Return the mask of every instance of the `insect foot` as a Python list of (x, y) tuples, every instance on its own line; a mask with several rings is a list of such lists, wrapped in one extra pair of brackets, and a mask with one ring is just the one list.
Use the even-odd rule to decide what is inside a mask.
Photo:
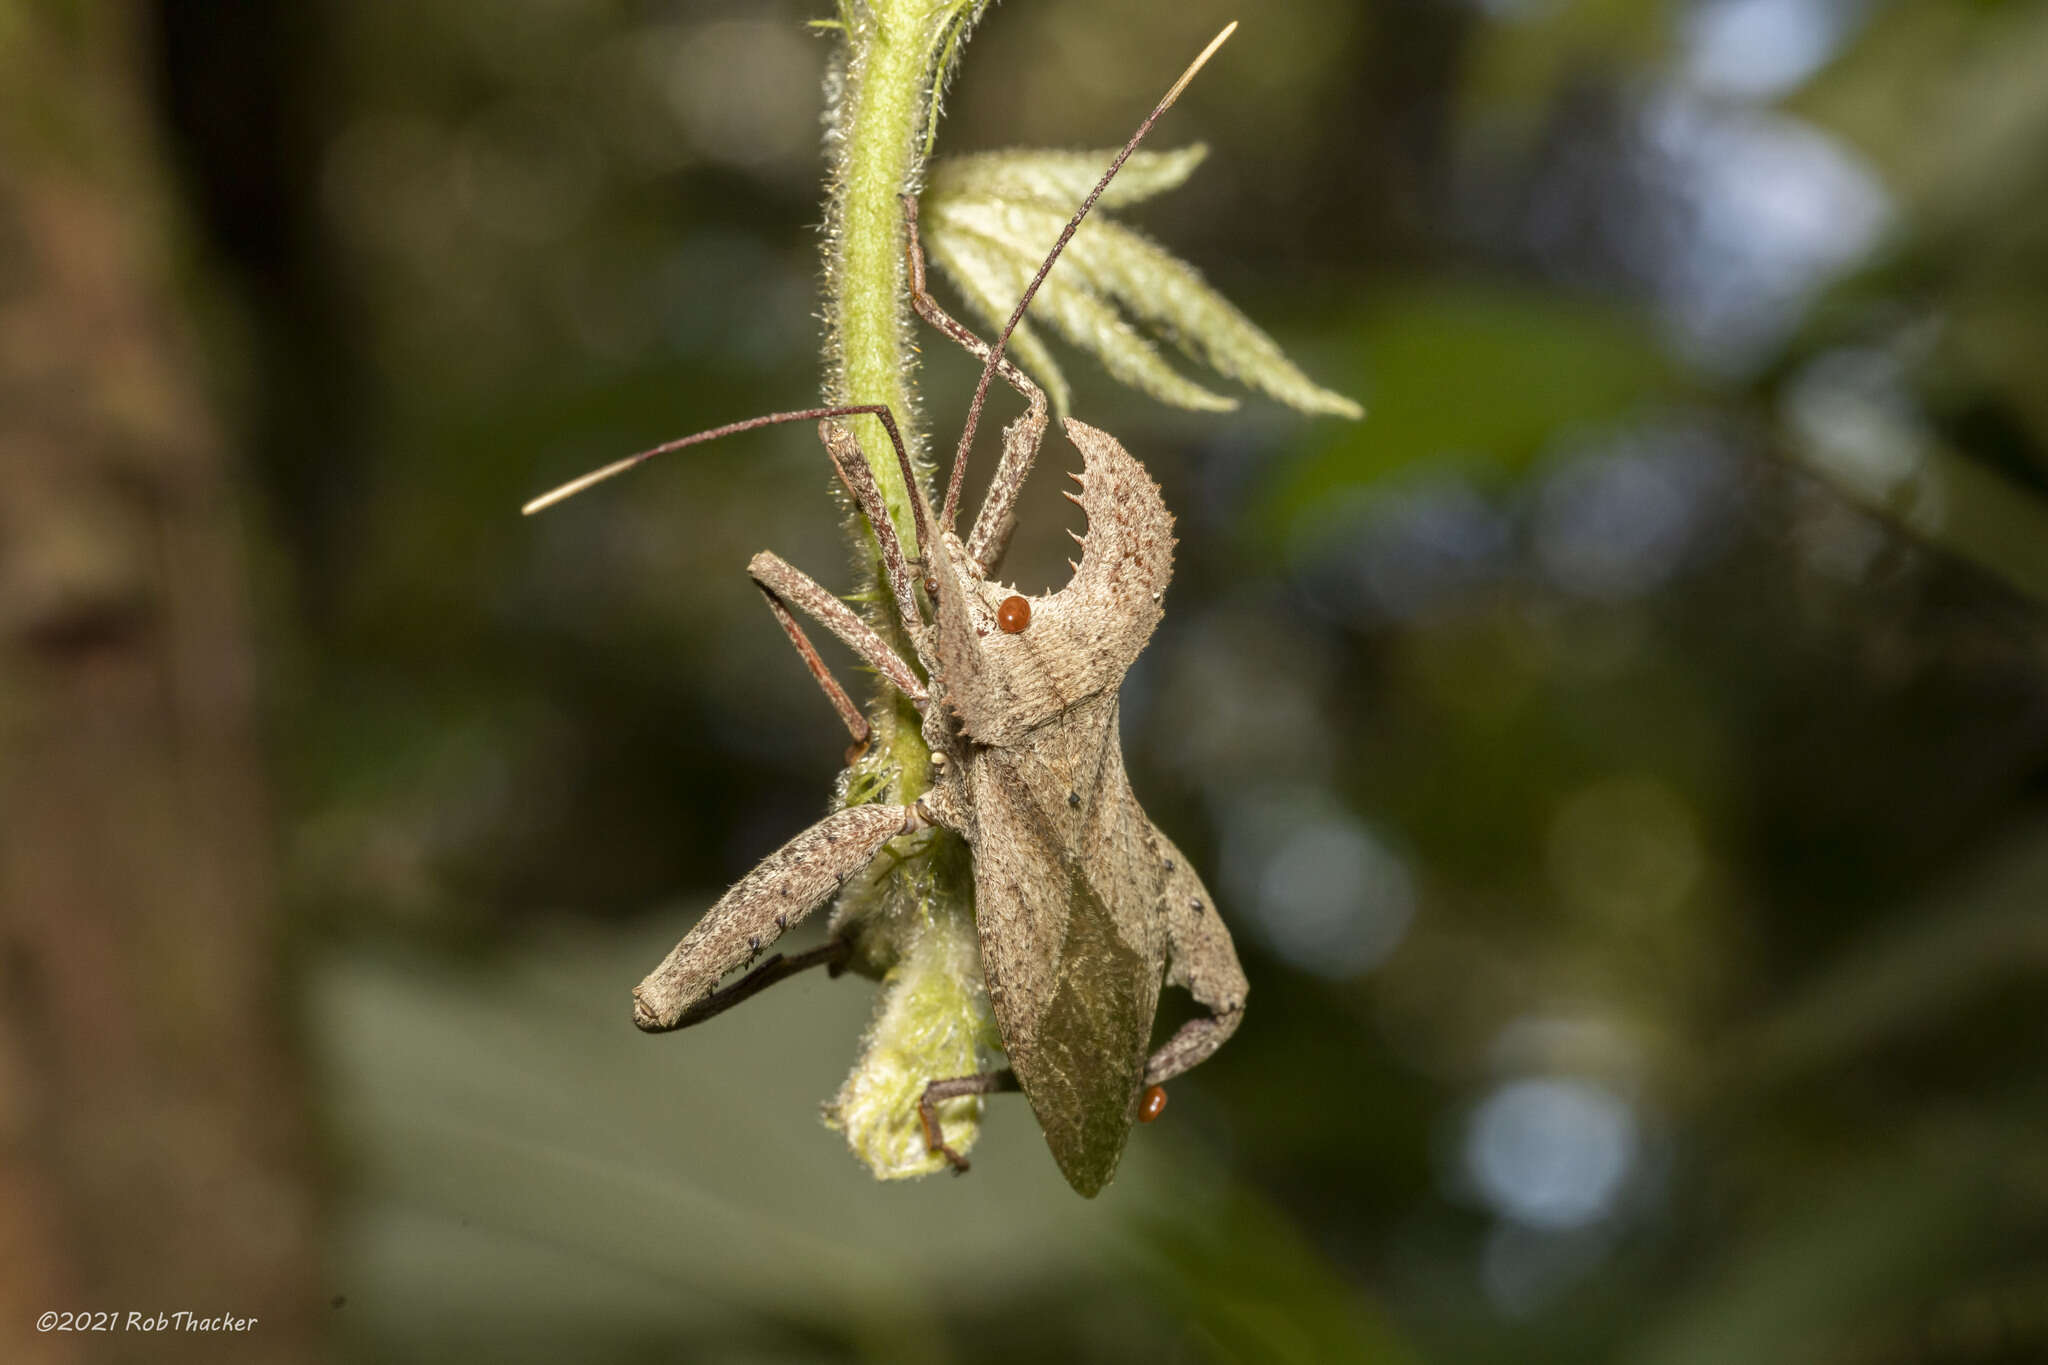
[(968, 850), (958, 837), (935, 830), (889, 848), (910, 847), (902, 862), (888, 856), (850, 884), (834, 910), (835, 931), (858, 934), (872, 966), (880, 969), (882, 987), (856, 1063), (824, 1111), (825, 1123), (843, 1136), (850, 1152), (878, 1179), (916, 1179), (953, 1168), (944, 1151), (963, 1158), (977, 1143), (985, 1116), (986, 1098), (970, 1093), (933, 1102), (928, 1119), (920, 1104), (932, 1080), (974, 1074), (1001, 1063), (1001, 1041), (984, 985), (971, 897), (951, 890), (972, 884)]
[(964, 1174), (971, 1168), (968, 1160), (944, 1141), (936, 1112), (936, 1105), (940, 1102), (967, 1096), (978, 1096), (1019, 1089), (1017, 1079), (1009, 1069), (988, 1072), (931, 1082), (925, 1086), (918, 1102), (918, 1114), (928, 1152), (941, 1157), (957, 1174)]

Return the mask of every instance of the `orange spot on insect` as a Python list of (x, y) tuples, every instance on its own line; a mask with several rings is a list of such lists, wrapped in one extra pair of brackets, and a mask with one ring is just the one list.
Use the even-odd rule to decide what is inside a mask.
[(1141, 1098), (1138, 1114), (1138, 1122), (1149, 1123), (1157, 1119), (1166, 1107), (1167, 1095), (1163, 1087), (1158, 1084), (1147, 1087)]
[(1031, 609), (1028, 600), (1018, 595), (1013, 595), (1004, 600), (998, 607), (996, 618), (998, 626), (1004, 633), (1017, 634), (1025, 630), (1030, 623)]

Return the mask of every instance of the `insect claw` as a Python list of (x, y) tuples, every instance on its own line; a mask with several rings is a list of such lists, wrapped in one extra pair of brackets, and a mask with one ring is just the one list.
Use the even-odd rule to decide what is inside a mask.
[(969, 1161), (945, 1142), (928, 1091), (919, 1104), (919, 1118), (923, 1130), (928, 1152), (942, 1157), (952, 1167), (956, 1176), (967, 1173), (971, 1167)]

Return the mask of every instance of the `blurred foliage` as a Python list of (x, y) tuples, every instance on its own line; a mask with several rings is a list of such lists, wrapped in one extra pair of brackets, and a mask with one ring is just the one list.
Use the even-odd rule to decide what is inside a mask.
[[(786, 985), (700, 1032), (648, 1041), (627, 1026), (626, 990), (721, 886), (811, 817), (844, 739), (742, 574), (761, 547), (837, 583), (838, 522), (810, 433), (780, 429), (705, 448), (524, 525), (516, 506), (553, 481), (664, 437), (808, 400), (817, 388), (818, 93), (828, 51), (797, 3), (223, 4), (161, 2), (163, 106), (196, 215), (192, 292), (244, 421), (250, 499), (265, 511), (271, 735), (347, 1214), (336, 1247), (337, 1329), (360, 1358), (994, 1359), (2011, 1362), (2048, 1355), (2048, 1082), (2044, 1084), (2048, 596), (2048, 6), (2034, 0), (1304, 1), (1261, 10), (1173, 111), (1160, 144), (1208, 143), (1202, 174), (1125, 214), (1198, 268), (1322, 383), (1367, 403), (1363, 424), (1311, 421), (1259, 399), (1233, 414), (1168, 413), (1075, 365), (1073, 409), (1142, 455), (1182, 522), (1168, 618), (1125, 696), (1133, 785), (1218, 890), (1254, 983), (1246, 1027), (1136, 1139), (1130, 1171), (1094, 1206), (1067, 1198), (1025, 1114), (996, 1105), (970, 1177), (877, 1187), (815, 1121), (854, 1049), (872, 990), (849, 980)], [(1230, 12), (1224, 5), (1013, 0), (990, 11), (950, 92), (938, 152), (1109, 144)], [(1057, 580), (1070, 521), (1049, 466), (1027, 495), (1012, 573)], [(974, 375), (967, 359), (927, 345), (923, 388), (941, 449)]]
[(1346, 493), (1401, 472), (1408, 466), (1451, 456), (1505, 475), (1519, 474), (1549, 446), (1561, 428), (1618, 418), (1655, 400), (1670, 384), (1667, 365), (1637, 320), (1586, 302), (1530, 291), (1440, 284), (1405, 297), (1389, 294), (1364, 319), (1345, 369), (1372, 378), (1372, 428), (1347, 429), (1316, 456), (1298, 461), (1270, 490), (1264, 522), (1290, 528), (1342, 511)]
[[(1113, 221), (1106, 211), (1180, 186), (1207, 152), (1199, 145), (1175, 152), (1134, 152), (1072, 237), (1058, 267), (1047, 274), (1031, 305), (1071, 343), (1091, 353), (1113, 377), (1165, 403), (1200, 411), (1233, 411), (1237, 403), (1188, 381), (1158, 356), (1156, 347), (1122, 313), (1166, 337), (1188, 355), (1303, 412), (1357, 418), (1364, 414), (1355, 402), (1318, 386), (1289, 361), (1278, 345), (1170, 251)], [(1091, 154), (1010, 150), (940, 162), (924, 201), (925, 241), (934, 262), (966, 297), (986, 333), (999, 334), (1073, 214), (1120, 149)], [(1058, 416), (1071, 405), (1064, 375), (1028, 324), (1020, 321), (1008, 340), (1024, 368), (1042, 383)]]

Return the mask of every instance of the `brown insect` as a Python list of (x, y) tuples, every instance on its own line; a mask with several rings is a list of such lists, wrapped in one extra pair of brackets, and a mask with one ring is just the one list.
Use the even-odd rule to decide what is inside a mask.
[[(1248, 989), (1229, 935), (1194, 869), (1137, 804), (1120, 758), (1118, 688), (1156, 626), (1171, 573), (1172, 519), (1144, 468), (1109, 434), (1069, 419), (1063, 429), (1084, 460), (1076, 497), (1089, 522), (1072, 580), (1058, 592), (1028, 598), (990, 579), (1013, 531), (1017, 496), (1036, 458), (1048, 421), (1046, 396), (1002, 351), (1037, 288), (1103, 188), (1234, 25), (1212, 43), (1147, 118), (1069, 222), (992, 349), (944, 312), (926, 290), (914, 199), (905, 197), (912, 304), (925, 320), (985, 362), (938, 517), (925, 504), (891, 411), (874, 404), (770, 414), (668, 443), (574, 481), (528, 505), (533, 512), (654, 455), (767, 424), (815, 419), (834, 467), (876, 534), (885, 578), (917, 660), (915, 669), (834, 595), (770, 552), (748, 565), (775, 616), (860, 746), (869, 725), (811, 648), (792, 606), (833, 632), (917, 707), (932, 761), (931, 788), (911, 805), (857, 805), (832, 813), (769, 856), (722, 897), (634, 992), (636, 1025), (653, 1033), (694, 1025), (805, 967), (848, 961), (850, 941), (771, 961), (723, 989), (718, 983), (831, 897), (893, 838), (933, 825), (959, 834), (972, 851), (977, 927), (986, 982), (1009, 1067), (977, 1075), (932, 1078), (919, 1105), (928, 1147), (964, 1171), (967, 1162), (945, 1145), (932, 1106), (951, 1097), (1022, 1089), (1068, 1182), (1091, 1197), (1111, 1179), (1133, 1122), (1155, 1118), (1165, 1103), (1161, 1083), (1208, 1058), (1238, 1027)], [(965, 458), (991, 378), (998, 375), (1026, 399), (1028, 411), (1008, 427), (991, 489), (964, 540), (953, 532)], [(918, 553), (900, 543), (863, 455), (841, 418), (865, 414), (881, 419), (912, 495)], [(1154, 1051), (1150, 1042), (1161, 984), (1187, 989), (1204, 1011)]]

